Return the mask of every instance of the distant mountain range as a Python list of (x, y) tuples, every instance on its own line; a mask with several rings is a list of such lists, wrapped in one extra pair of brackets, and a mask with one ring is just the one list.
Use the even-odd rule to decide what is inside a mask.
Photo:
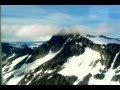
[(89, 35), (83, 36), (79, 34), (70, 34), (66, 35), (54, 35), (49, 41), (43, 42), (35, 42), (33, 43), (29, 42), (20, 43), (22, 42), (16, 43), (2, 43), (2, 59), (3, 63), (2, 66), (3, 84), (8, 85), (120, 85), (120, 38), (116, 39), (107, 37), (102, 35), (100, 36), (95, 36)]
[(26, 45), (31, 48), (37, 47), (41, 44), (45, 42), (46, 41), (33, 41), (29, 42), (1, 42), (3, 43), (7, 43), (11, 46), (18, 48), (22, 48), (23, 45)]

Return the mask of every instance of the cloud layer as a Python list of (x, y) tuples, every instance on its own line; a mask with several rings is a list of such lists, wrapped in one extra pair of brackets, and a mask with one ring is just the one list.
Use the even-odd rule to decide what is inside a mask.
[(50, 38), (47, 38), (53, 35), (58, 33), (60, 29), (58, 27), (51, 25), (34, 24), (32, 25), (27, 25), (17, 26), (19, 25), (13, 26), (3, 26), (1, 30), (2, 36), (2, 37), (12, 35), (11, 38), (6, 37), (1, 39), (4, 41), (8, 41), (6, 40), (11, 41), (9, 40), (14, 41), (28, 41), (41, 39), (40, 40), (42, 39), (45, 40)]
[(52, 6), (46, 5), (31, 6), (33, 5), (27, 6), (23, 5), (23, 6), (11, 6), (4, 5), (6, 6), (2, 6), (2, 15), (1, 22), (2, 30), (1, 28), (2, 36), (1, 34), (2, 40), (3, 41), (24, 41), (43, 40), (48, 40), (52, 35), (59, 34), (69, 34), (80, 33), (83, 35), (87, 34), (96, 35), (105, 35), (111, 37), (116, 37), (120, 38), (119, 36), (120, 34), (120, 24), (119, 26), (120, 20), (120, 6), (108, 6), (104, 5), (100, 6), (88, 5), (83, 6), (81, 5), (56, 5)]
[[(79, 33), (83, 35), (89, 34), (92, 35), (97, 35), (95, 36), (102, 35), (107, 35), (113, 33), (113, 29), (115, 29), (111, 27), (114, 27), (114, 25), (112, 26), (113, 25), (109, 26), (111, 25), (100, 24), (96, 26), (92, 27), (81, 25), (70, 26), (62, 28), (52, 25), (35, 24), (33, 24), (33, 25), (29, 25), (15, 26), (6, 26), (2, 27), (2, 41), (26, 41), (41, 40), (49, 40), (52, 35), (61, 34), (72, 34)], [(12, 35), (13, 38), (3, 37), (6, 36), (10, 36), (8, 35)], [(115, 27), (120, 28), (119, 26), (117, 26)]]

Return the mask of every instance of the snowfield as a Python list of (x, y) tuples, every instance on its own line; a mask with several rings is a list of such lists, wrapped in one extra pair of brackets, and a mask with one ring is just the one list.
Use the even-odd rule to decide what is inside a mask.
[(83, 77), (84, 77), (90, 73), (91, 72), (93, 74), (99, 73), (98, 72), (101, 67), (104, 67), (102, 66), (101, 66), (99, 62), (98, 62), (96, 66), (94, 67), (91, 65), (90, 64), (95, 62), (95, 61), (100, 59), (101, 57), (100, 58), (100, 53), (99, 53), (96, 51), (91, 50), (93, 49), (87, 48), (85, 49), (85, 53), (81, 55), (77, 56), (74, 56), (71, 58), (63, 65), (64, 69), (59, 72), (58, 73), (64, 76), (72, 76), (73, 75), (78, 77), (78, 80), (73, 84), (78, 84), (78, 81), (82, 81)]
[(105, 76), (103, 80), (98, 80), (94, 78), (91, 78), (89, 82), (89, 85), (96, 85), (94, 84), (100, 85), (104, 85), (102, 84), (107, 85), (120, 85), (120, 83), (118, 83), (111, 81), (112, 78), (115, 74), (115, 70), (113, 68), (114, 63), (119, 53), (117, 53), (117, 55), (115, 57), (110, 69), (109, 68), (108, 72), (105, 73)]
[(94, 42), (94, 43), (99, 44), (106, 44), (113, 43), (120, 44), (120, 41), (116, 40), (103, 38), (99, 37), (85, 37), (87, 38)]
[[(52, 53), (50, 50), (49, 54), (42, 58), (38, 59), (31, 63), (27, 64), (24, 64), (21, 66), (22, 67), (14, 71), (11, 71), (15, 65), (19, 63), (21, 61), (28, 56), (27, 60), (32, 56), (30, 55), (26, 55), (18, 58), (14, 60), (10, 66), (9, 65), (10, 69), (8, 70), (11, 72), (9, 72), (4, 75), (3, 76), (3, 81), (4, 81), (10, 76), (13, 74), (14, 74), (14, 77), (9, 80), (6, 84), (7, 85), (16, 85), (24, 76), (25, 75), (19, 76), (17, 75), (23, 72), (26, 72), (32, 70), (34, 71), (35, 67), (36, 69), (37, 67), (51, 59), (59, 53), (62, 49), (57, 52), (55, 53)], [(36, 73), (34, 73), (35, 76), (41, 72), (43, 71), (41, 70)], [(48, 73), (51, 73), (53, 71), (51, 70), (49, 70), (44, 72)], [(8, 67), (6, 66), (4, 68), (3, 66), (3, 71), (5, 74), (4, 70)]]

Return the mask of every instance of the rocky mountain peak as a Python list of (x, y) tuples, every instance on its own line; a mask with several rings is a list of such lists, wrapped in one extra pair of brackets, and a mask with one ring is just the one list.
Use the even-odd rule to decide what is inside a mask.
[[(45, 42), (38, 47), (36, 49), (32, 50), (27, 47), (22, 50), (17, 50), (20, 52), (13, 55), (10, 58), (10, 55), (3, 59), (4, 85), (5, 84), (10, 84), (10, 82), (14, 81), (14, 78), (16, 81), (16, 78), (20, 78), (16, 84), (22, 85), (26, 84), (33, 85), (79, 85), (87, 84), (85, 85), (92, 84), (99, 84), (100, 82), (104, 83), (106, 79), (106, 83), (108, 84), (112, 82), (120, 82), (119, 76), (120, 76), (119, 71), (120, 73), (119, 65), (120, 67), (120, 44), (113, 43), (105, 44), (98, 44), (94, 42), (88, 38), (83, 36), (80, 34), (69, 34), (67, 35), (54, 35), (49, 41)], [(6, 75), (9, 74), (9, 75), (10, 76), (6, 77), (4, 75)], [(25, 52), (24, 53), (24, 54), (21, 53)], [(12, 47), (7, 47), (10, 48)]]

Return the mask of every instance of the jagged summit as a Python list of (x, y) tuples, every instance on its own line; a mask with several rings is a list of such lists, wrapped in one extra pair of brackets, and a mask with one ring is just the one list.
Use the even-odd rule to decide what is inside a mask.
[[(89, 36), (84, 36), (80, 34), (70, 34), (66, 35), (54, 35), (50, 40), (45, 42), (35, 49), (31, 49), (31, 53), (29, 53), (30, 51), (26, 52), (25, 54), (17, 53), (11, 53), (11, 55), (3, 57), (3, 67), (2, 72), (3, 70), (3, 76), (4, 84), (10, 84), (29, 85), (83, 85), (108, 84), (108, 85), (113, 84), (120, 84), (120, 73), (119, 75), (120, 69), (119, 70), (120, 62), (120, 44), (116, 43), (99, 44), (94, 42), (93, 38), (95, 39), (96, 37), (88, 35)], [(30, 48), (25, 48), (28, 49), (24, 51), (26, 51)], [(98, 37), (101, 38), (103, 37)]]

